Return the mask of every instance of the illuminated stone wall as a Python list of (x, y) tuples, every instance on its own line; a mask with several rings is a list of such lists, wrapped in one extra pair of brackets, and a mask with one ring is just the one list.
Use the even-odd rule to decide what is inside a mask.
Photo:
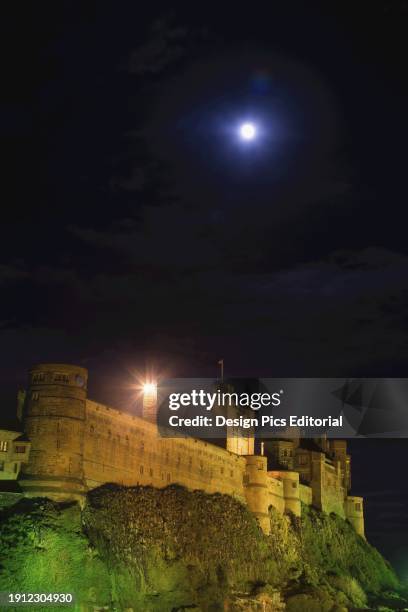
[[(24, 428), (32, 444), (28, 463), (24, 465), (19, 483), (27, 496), (45, 495), (57, 500), (70, 499), (83, 500), (83, 494), (88, 490), (110, 482), (129, 486), (140, 485), (162, 488), (172, 484), (179, 484), (189, 489), (230, 495), (246, 504), (257, 517), (265, 533), (270, 528), (268, 510), (271, 505), (281, 514), (288, 511), (300, 517), (302, 502), (349, 519), (359, 533), (364, 534), (364, 525), (362, 505), (357, 498), (346, 498), (346, 491), (343, 485), (345, 472), (349, 482), (349, 460), (344, 443), (335, 447), (335, 461), (328, 460), (323, 452), (302, 452), (302, 461), (296, 448), (296, 468), (267, 471), (267, 457), (253, 455), (253, 442), (233, 437), (229, 440), (236, 452), (193, 438), (168, 438), (160, 436), (153, 418), (146, 420), (87, 399), (87, 371), (80, 367), (61, 364), (43, 364), (33, 368), (30, 374), (30, 382), (24, 408)], [(278, 449), (293, 463), (294, 455), (291, 442)], [(299, 483), (300, 474), (309, 481), (310, 487)]]
[(126, 485), (150, 485), (161, 488), (171, 483), (177, 483), (192, 489), (200, 489), (209, 493), (220, 492), (232, 495), (244, 501), (243, 477), (246, 464), (245, 458), (201, 440), (186, 438), (165, 438), (158, 435), (156, 425), (135, 416), (129, 415), (87, 399), (86, 406), (86, 418), (84, 438), (84, 477), (87, 487), (93, 488), (107, 482), (114, 482)]
[(188, 438), (166, 438), (159, 435), (155, 424), (135, 416), (124, 413), (87, 399), (84, 441), (84, 477), (87, 488), (91, 489), (107, 482), (112, 482), (125, 485), (149, 485), (159, 488), (172, 484), (179, 484), (193, 490), (198, 489), (210, 493), (228, 494), (247, 504), (257, 517), (264, 531), (269, 532), (268, 510), (271, 505), (281, 513), (289, 511), (300, 517), (300, 499), (299, 476), (297, 472), (267, 472), (267, 457), (252, 455), (239, 455), (201, 440)]
[(309, 506), (312, 505), (312, 491), (311, 487), (300, 483), (299, 488), (299, 493), (300, 501)]

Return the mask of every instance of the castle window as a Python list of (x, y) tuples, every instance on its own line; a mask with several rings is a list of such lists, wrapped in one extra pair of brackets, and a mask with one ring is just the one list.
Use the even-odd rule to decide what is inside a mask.
[(169, 472), (167, 475), (167, 482), (170, 482), (171, 478), (171, 476)]
[(32, 401), (38, 401), (39, 397), (39, 393), (37, 392), (32, 392), (31, 397)]
[(361, 504), (359, 503), (355, 503), (355, 510), (359, 512), (361, 511)]
[(221, 474), (224, 474), (224, 467), (221, 467), (220, 470)]
[(292, 488), (296, 489), (297, 487), (297, 483), (296, 482), (292, 482)]
[(152, 478), (153, 476), (153, 470), (151, 467), (149, 470), (149, 474)]
[(15, 453), (25, 453), (26, 449), (26, 447), (24, 446), (16, 446), (15, 449)]
[(140, 474), (143, 474), (144, 472), (144, 468), (142, 464), (140, 467)]
[(4, 461), (0, 461), (0, 471), (4, 471), (4, 465), (5, 465)]
[(69, 376), (65, 374), (61, 373), (55, 373), (54, 376), (54, 382), (60, 382), (69, 383)]
[(233, 475), (233, 470), (230, 470), (230, 476), (232, 479)]
[(81, 375), (77, 374), (75, 377), (75, 381), (78, 386), (80, 387), (84, 387), (85, 385), (85, 381), (83, 377)]
[(18, 464), (16, 463), (14, 463), (14, 473), (17, 473), (18, 469)]
[(38, 373), (33, 375), (32, 381), (35, 385), (35, 383), (43, 382), (44, 380), (44, 374), (42, 373)]
[(8, 441), (1, 441), (0, 439), (0, 451), (6, 452), (8, 449)]
[(94, 432), (94, 427), (92, 424), (90, 427), (90, 430), (91, 436)]

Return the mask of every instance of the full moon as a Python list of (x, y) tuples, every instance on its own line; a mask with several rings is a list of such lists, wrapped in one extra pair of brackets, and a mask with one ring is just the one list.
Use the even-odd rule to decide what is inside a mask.
[(253, 140), (256, 134), (256, 129), (254, 124), (252, 123), (245, 123), (240, 126), (240, 135), (242, 139), (247, 140)]

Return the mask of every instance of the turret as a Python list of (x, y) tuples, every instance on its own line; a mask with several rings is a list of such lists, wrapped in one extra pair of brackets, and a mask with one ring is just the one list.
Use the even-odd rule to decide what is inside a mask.
[(330, 442), (330, 452), (334, 460), (336, 460), (340, 462), (341, 469), (343, 482), (343, 486), (346, 491), (350, 490), (351, 486), (351, 462), (350, 455), (347, 454), (347, 441), (345, 440), (332, 439)]
[(268, 509), (269, 511), (269, 498), (267, 464), (267, 457), (263, 456), (252, 455), (246, 457), (246, 469), (244, 479), (244, 491), (248, 507), (256, 516), (261, 527), (265, 534), (270, 534), (271, 527)]
[(270, 471), (269, 474), (272, 477), (282, 481), (283, 485), (284, 505), (285, 512), (290, 512), (296, 516), (301, 517), (300, 487), (299, 480), (299, 473), (294, 471), (286, 471)]
[(320, 510), (324, 510), (324, 488), (325, 484), (324, 477), (325, 457), (322, 452), (314, 452), (314, 450), (311, 454), (312, 462), (312, 476), (311, 481), (312, 495), (313, 505)]
[[(255, 439), (253, 427), (246, 429), (239, 427), (227, 426), (226, 445), (227, 450), (238, 455), (254, 455)], [(227, 417), (233, 419), (238, 417), (243, 412), (238, 410), (235, 406), (229, 406), (227, 410)], [(249, 416), (253, 416), (250, 413)]]
[[(254, 427), (246, 429), (238, 426), (227, 426), (226, 431), (226, 449), (234, 454), (243, 455), (253, 455), (255, 442)], [(214, 412), (218, 413), (230, 419), (236, 419), (242, 417), (250, 418), (254, 416), (253, 411), (247, 408), (241, 408), (236, 405), (237, 399), (237, 395), (232, 384), (222, 381), (215, 384), (214, 391), (223, 394), (224, 400), (224, 404), (220, 406), (216, 406)]]
[(352, 525), (357, 533), (365, 539), (364, 522), (363, 499), (364, 498), (355, 496), (348, 496), (345, 503), (346, 517)]
[(87, 386), (87, 370), (81, 367), (63, 364), (42, 364), (34, 367), (30, 372), (28, 389), (23, 416), (24, 429), (32, 444), (29, 462), (24, 468), (19, 481), (27, 496), (45, 496), (56, 500), (81, 499), (85, 490), (83, 475), (83, 449)]

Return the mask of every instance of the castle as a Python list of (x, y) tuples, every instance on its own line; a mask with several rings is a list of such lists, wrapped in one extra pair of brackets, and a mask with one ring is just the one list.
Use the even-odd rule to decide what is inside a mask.
[(357, 533), (364, 537), (363, 498), (348, 495), (351, 485), (350, 458), (345, 440), (309, 439), (275, 439), (262, 442), (262, 454), (254, 454), (254, 438), (227, 437), (226, 449), (201, 439), (160, 437), (156, 423), (156, 391), (154, 387), (147, 388), (143, 398), (143, 417), (135, 416), (93, 401), (87, 397), (87, 370), (77, 366), (61, 364), (41, 364), (31, 369), (27, 392), (19, 394), (17, 415), (22, 426), (0, 428), (0, 498), (16, 490), (30, 497), (44, 496), (57, 500), (83, 500), (86, 491), (108, 482), (129, 486), (140, 485), (162, 487), (177, 483), (190, 489), (231, 495), (247, 505), (257, 518), (266, 535), (270, 530), (268, 511), (271, 505), (282, 514), (289, 511), (297, 516), (301, 516), (301, 502), (328, 513), (333, 512), (350, 521)]

